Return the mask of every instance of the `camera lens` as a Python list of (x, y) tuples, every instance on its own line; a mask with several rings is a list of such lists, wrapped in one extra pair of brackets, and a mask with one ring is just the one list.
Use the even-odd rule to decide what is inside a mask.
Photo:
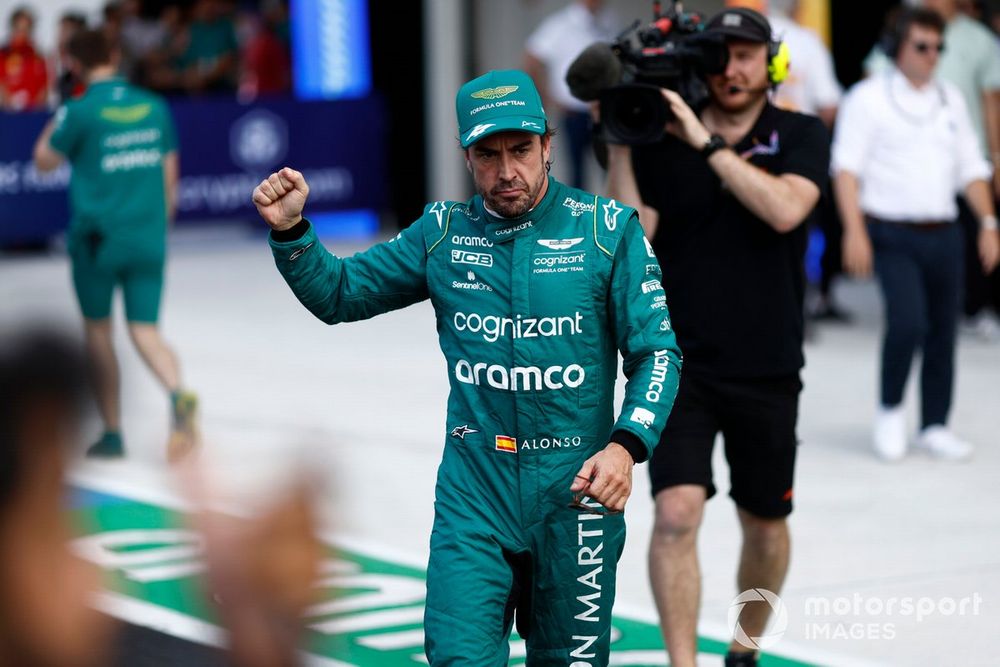
[(658, 87), (641, 84), (630, 84), (612, 88), (603, 94), (601, 100), (601, 119), (608, 137), (613, 142), (632, 145), (637, 145), (655, 142), (662, 137), (665, 123), (669, 120), (670, 112)]

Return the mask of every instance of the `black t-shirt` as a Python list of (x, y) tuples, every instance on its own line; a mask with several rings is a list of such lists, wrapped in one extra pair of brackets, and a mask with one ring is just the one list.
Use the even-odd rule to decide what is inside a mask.
[[(795, 373), (802, 367), (803, 301), (805, 282), (803, 261), (808, 234), (806, 221), (789, 233), (779, 233), (743, 206), (726, 188), (699, 152), (669, 135), (659, 143), (633, 149), (633, 163), (642, 201), (659, 212), (659, 224), (652, 243), (662, 267), (663, 283), (680, 347), (684, 354), (684, 370), (726, 377), (766, 377)], [(772, 175), (797, 174), (825, 188), (828, 181), (829, 134), (818, 118), (782, 110), (767, 104), (752, 130), (734, 148), (737, 154)]]

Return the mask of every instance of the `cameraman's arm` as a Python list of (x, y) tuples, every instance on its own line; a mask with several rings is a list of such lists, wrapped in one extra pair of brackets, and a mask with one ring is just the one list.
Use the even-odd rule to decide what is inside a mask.
[(546, 65), (542, 60), (529, 51), (526, 51), (524, 55), (524, 70), (533, 81), (540, 95), (543, 104), (543, 108), (552, 112), (556, 108), (550, 95), (548, 79), (548, 73)]
[(655, 233), (658, 222), (658, 213), (655, 209), (644, 204), (641, 198), (633, 169), (631, 150), (629, 146), (608, 143), (608, 166), (605, 190), (606, 195), (636, 209), (639, 213), (640, 223), (647, 238), (652, 239)]
[[(715, 151), (708, 160), (711, 167), (737, 199), (756, 216), (778, 232), (785, 233), (797, 228), (815, 207), (821, 194), (819, 186), (812, 180), (796, 173), (771, 175), (743, 159), (729, 148)], [(663, 94), (670, 107), (675, 119), (667, 124), (666, 130), (699, 151), (708, 143), (711, 134), (698, 117), (675, 91), (663, 89)], [(806, 152), (827, 151), (826, 138), (807, 136), (803, 145), (790, 148)], [(783, 150), (789, 150), (787, 138), (782, 139)], [(828, 157), (821, 170), (825, 173), (828, 166)]]
[(815, 207), (820, 197), (820, 188), (807, 178), (794, 174), (771, 175), (743, 159), (731, 149), (716, 151), (709, 159), (709, 164), (737, 199), (750, 211), (777, 231), (783, 233), (791, 231), (800, 225)]

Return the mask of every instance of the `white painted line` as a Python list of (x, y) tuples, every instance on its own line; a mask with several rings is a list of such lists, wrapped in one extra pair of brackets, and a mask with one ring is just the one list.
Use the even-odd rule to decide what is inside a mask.
[(128, 578), (143, 583), (158, 581), (178, 579), (199, 574), (205, 571), (206, 567), (203, 562), (186, 562), (182, 563), (173, 563), (165, 565), (139, 568), (130, 567), (123, 570)]
[(374, 635), (363, 636), (358, 638), (358, 643), (369, 648), (385, 651), (390, 651), (407, 648), (418, 648), (423, 646), (424, 642), (424, 633), (422, 629), (415, 629)]
[(98, 610), (132, 624), (153, 629), (192, 642), (222, 648), (226, 646), (226, 634), (223, 629), (215, 625), (160, 606), (113, 592), (104, 591), (97, 596), (94, 605)]
[(423, 606), (400, 609), (393, 609), (350, 616), (308, 625), (313, 629), (331, 635), (369, 630), (416, 623), (421, 623), (423, 619)]

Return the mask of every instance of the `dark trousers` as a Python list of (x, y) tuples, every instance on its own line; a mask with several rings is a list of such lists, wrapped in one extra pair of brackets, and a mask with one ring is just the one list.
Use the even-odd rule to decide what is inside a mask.
[(914, 225), (870, 221), (868, 227), (875, 253), (875, 266), (884, 298), (886, 325), (881, 354), (881, 404), (890, 407), (901, 404), (913, 356), (918, 347), (922, 349), (921, 386), (921, 427), (946, 424), (952, 398), (957, 319), (960, 311), (963, 268), (963, 235), (958, 223), (918, 228)]
[(588, 152), (591, 146), (592, 122), (589, 112), (577, 112), (571, 111), (566, 113), (562, 124), (567, 134), (571, 165), (571, 174), (570, 185), (577, 188), (585, 188), (585, 166)]
[(1000, 268), (995, 269), (990, 275), (985, 274), (979, 258), (979, 248), (978, 243), (980, 223), (962, 196), (957, 199), (959, 207), (959, 221), (963, 229), (965, 240), (965, 293), (963, 309), (965, 316), (974, 317), (984, 310), (992, 308), (995, 314), (1000, 315)]

